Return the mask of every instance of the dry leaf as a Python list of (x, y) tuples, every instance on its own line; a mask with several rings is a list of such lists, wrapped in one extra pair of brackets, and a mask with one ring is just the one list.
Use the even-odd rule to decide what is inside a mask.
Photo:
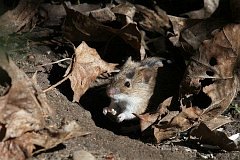
[[(179, 114), (172, 118), (167, 124), (157, 125), (154, 129), (154, 134), (157, 142), (174, 137), (180, 132), (185, 131), (195, 125), (200, 121), (204, 122), (213, 128), (218, 127), (229, 122), (225, 119), (221, 119), (220, 116), (228, 107), (238, 91), (239, 81), (236, 72), (238, 61), (238, 54), (240, 50), (240, 25), (232, 24), (223, 28), (223, 30), (216, 32), (213, 38), (205, 41), (199, 48), (199, 52), (195, 55), (187, 68), (186, 72), (180, 87), (180, 98), (182, 110)], [(215, 119), (219, 119), (218, 123), (216, 123)]]
[[(6, 95), (0, 97), (0, 159), (23, 160), (27, 158), (32, 156), (33, 152), (36, 152), (42, 150), (46, 150), (57, 145), (65, 140), (76, 136), (89, 134), (85, 132), (81, 132), (79, 125), (75, 122), (72, 122), (66, 125), (62, 126), (62, 129), (57, 129), (55, 124), (53, 120), (54, 112), (49, 105), (45, 94), (41, 91), (40, 87), (36, 83), (36, 79), (34, 80), (29, 79), (26, 74), (22, 71), (10, 60), (9, 61), (5, 55), (1, 52), (1, 61), (0, 65), (2, 69), (6, 71), (11, 79), (11, 86), (9, 90)], [(37, 145), (40, 148), (36, 148)]]
[(140, 120), (140, 124), (141, 132), (143, 132), (145, 130), (155, 122), (156, 122), (157, 118), (158, 119), (160, 115), (159, 113), (155, 113), (151, 114), (152, 113), (148, 113), (141, 115), (137, 115), (137, 116)]
[(166, 123), (155, 125), (154, 130), (154, 136), (156, 140), (157, 143), (159, 143), (164, 140), (173, 138), (177, 136), (179, 132), (181, 132), (185, 131), (190, 128), (196, 123), (198, 122), (198, 119), (202, 112), (201, 110), (195, 107), (191, 107), (183, 110), (172, 118), (171, 120)]
[[(100, 22), (106, 18), (107, 17), (103, 17), (103, 14), (99, 15), (97, 15), (101, 17), (95, 18), (93, 18), (83, 11), (79, 12), (81, 11), (75, 9), (71, 6), (69, 5), (65, 5), (65, 7), (67, 14), (64, 33), (67, 39), (68, 39), (73, 42), (89, 41), (100, 42), (108, 42), (108, 43), (115, 37), (119, 37), (125, 41), (127, 45), (128, 44), (138, 52), (142, 54), (137, 55), (138, 59), (143, 59), (144, 56), (145, 58), (145, 52), (143, 39), (139, 30), (136, 23), (131, 21), (128, 15), (123, 15), (125, 18), (126, 22), (122, 23), (122, 25), (118, 28), (114, 28), (104, 24)], [(120, 12), (119, 8), (114, 11), (114, 7), (109, 12), (116, 12), (116, 17), (117, 17), (118, 11)], [(114, 25), (115, 22), (119, 23), (117, 18), (116, 21), (112, 21)], [(131, 13), (135, 13), (134, 11), (130, 11)], [(89, 12), (94, 14), (94, 11)], [(112, 16), (114, 15), (110, 16), (114, 19)]]
[(238, 78), (235, 72), (237, 61), (238, 53), (240, 46), (238, 39), (240, 39), (239, 25), (229, 25), (224, 27), (222, 31), (215, 33), (214, 37), (210, 40), (206, 40), (199, 49), (199, 53), (195, 56), (189, 65), (182, 83), (181, 86), (182, 101), (186, 100), (191, 102), (193, 106), (197, 106), (204, 111), (200, 118), (204, 121), (207, 121), (221, 114), (229, 105), (235, 96), (237, 92), (238, 85)]
[(236, 150), (239, 151), (240, 149), (239, 142), (232, 140), (223, 132), (219, 131), (213, 131), (208, 128), (204, 123), (201, 123), (201, 124), (192, 130), (190, 134), (192, 135), (190, 136), (195, 136), (202, 144), (206, 144), (211, 145), (218, 146), (222, 149), (226, 150), (227, 151), (232, 151)]
[[(39, 5), (39, 1), (31, 0), (20, 0), (17, 7), (14, 9), (6, 12), (1, 16), (0, 17), (0, 36), (3, 36), (17, 32), (21, 30), (28, 25), (29, 25), (32, 19), (36, 13), (37, 9)], [(30, 25), (34, 25), (34, 22), (33, 24)]]
[(92, 17), (99, 22), (110, 22), (116, 20), (116, 17), (114, 13), (107, 7), (103, 8), (96, 10), (90, 12), (90, 17)]
[(221, 127), (221, 126), (234, 121), (234, 120), (229, 117), (227, 117), (222, 115), (218, 115), (220, 116), (215, 117), (212, 119), (208, 121), (204, 122), (207, 127), (212, 130), (214, 130), (220, 127)]
[(76, 7), (73, 8), (71, 5), (64, 5), (67, 14), (64, 29), (65, 29), (64, 32), (65, 36), (71, 41), (74, 42), (78, 42), (83, 40), (86, 41), (97, 41), (97, 42), (101, 41), (105, 41), (109, 40), (112, 36), (112, 34), (111, 30), (113, 30), (112, 28), (104, 25), (99, 22), (93, 18), (90, 17), (84, 13), (79, 11), (80, 10), (75, 9)]
[(169, 16), (169, 18), (172, 24), (174, 33), (169, 33), (169, 39), (173, 44), (174, 46), (181, 47), (186, 51), (192, 55), (200, 46), (203, 41), (207, 39), (211, 38), (212, 34), (215, 30), (220, 28), (224, 26), (228, 23), (226, 20), (209, 18), (210, 19), (201, 20), (189, 19), (178, 17), (173, 16)]
[(6, 132), (4, 137), (4, 141), (10, 138), (18, 137), (26, 132), (34, 130), (38, 130), (43, 128), (45, 124), (44, 118), (51, 116), (53, 116), (53, 112), (49, 105), (47, 105), (47, 100), (44, 94), (39, 89), (39, 88), (34, 85), (25, 74), (16, 67), (14, 63), (10, 60), (8, 65), (2, 66), (8, 73), (11, 78), (12, 76), (12, 85), (10, 89), (6, 95), (0, 98), (0, 112), (1, 110), (0, 118), (1, 124), (5, 124)]
[(135, 5), (136, 9), (136, 14), (134, 18), (135, 21), (145, 30), (154, 32), (163, 33), (163, 28), (170, 28), (169, 21), (168, 17), (165, 11), (161, 10), (163, 12), (154, 12), (154, 11), (149, 9), (144, 6), (140, 5)]
[(172, 97), (169, 97), (160, 104), (156, 113), (146, 113), (142, 115), (136, 115), (140, 120), (140, 127), (142, 132), (148, 128), (148, 127), (152, 125), (159, 119), (163, 120), (162, 119), (164, 115), (164, 117), (166, 116), (168, 112), (168, 108), (166, 107), (169, 107), (171, 103), (172, 99)]
[(84, 42), (83, 42), (76, 48), (74, 57), (72, 63), (67, 70), (65, 74), (66, 77), (70, 79), (71, 83), (71, 87), (74, 92), (73, 102), (77, 102), (81, 99), (80, 98), (87, 90), (96, 79), (99, 76), (103, 73), (108, 72), (106, 73), (114, 72), (114, 71), (116, 64), (108, 63), (102, 60), (95, 49), (88, 47), (88, 45)]
[(210, 0), (204, 0), (204, 6), (203, 8), (199, 10), (193, 11), (186, 13), (182, 14), (185, 15), (186, 15), (190, 18), (195, 19), (202, 19), (209, 18), (215, 11), (218, 8), (219, 4), (219, 0), (214, 0), (208, 1)]
[(126, 21), (125, 26), (128, 23), (133, 22), (133, 18), (136, 12), (136, 8), (133, 4), (127, 3), (122, 3), (124, 4), (120, 4), (116, 6), (111, 9), (113, 13), (114, 12), (117, 15), (122, 15), (126, 16)]

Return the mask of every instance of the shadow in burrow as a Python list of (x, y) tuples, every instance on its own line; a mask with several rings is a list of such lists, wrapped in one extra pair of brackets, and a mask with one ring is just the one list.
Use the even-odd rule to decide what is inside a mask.
[[(139, 120), (135, 120), (127, 121), (120, 123), (115, 122), (113, 118), (103, 115), (103, 108), (109, 106), (110, 102), (110, 98), (106, 94), (106, 86), (101, 86), (99, 87), (91, 88), (81, 97), (80, 102), (80, 106), (89, 111), (96, 126), (109, 130), (117, 134), (129, 136), (131, 138), (140, 138), (141, 135), (140, 132)], [(164, 67), (159, 69), (156, 88), (154, 91), (154, 95), (152, 96), (150, 106), (148, 111), (150, 112), (157, 108), (159, 103), (160, 103), (170, 96), (175, 96), (175, 100), (177, 100), (179, 85), (181, 81), (185, 68), (185, 64), (183, 58), (180, 54), (176, 54), (175, 55), (176, 51), (167, 52), (165, 57), (172, 57), (173, 63), (171, 64), (164, 65)], [(101, 44), (92, 42), (88, 42), (88, 46), (96, 48), (101, 57), (108, 62), (118, 63), (121, 65), (125, 62), (121, 60), (125, 60), (130, 56), (135, 60), (139, 60), (139, 57), (136, 57), (137, 53), (134, 53), (131, 46), (128, 45), (117, 37), (116, 40), (112, 41), (108, 44)], [(56, 64), (52, 68), (48, 79), (52, 85), (63, 79), (63, 76), (67, 68), (63, 68)], [(57, 87), (61, 93), (67, 97), (69, 101), (72, 101), (73, 96), (73, 92), (70, 86), (70, 81), (68, 80), (63, 83)], [(125, 46), (120, 48), (119, 46)]]
[[(81, 97), (80, 102), (80, 106), (87, 110), (91, 113), (92, 118), (96, 125), (97, 126), (111, 131), (119, 135), (125, 135), (135, 139), (141, 138), (140, 128), (139, 124), (139, 120), (135, 120), (127, 121), (120, 123), (115, 122), (113, 118), (105, 116), (103, 113), (103, 108), (109, 106), (110, 102), (110, 98), (106, 94), (106, 86), (101, 86), (99, 87), (91, 88)], [(179, 70), (179, 66), (176, 64), (171, 64), (159, 69), (159, 75), (157, 78), (157, 84), (155, 89), (154, 94), (151, 99), (151, 105), (157, 107), (159, 103), (160, 103), (170, 96), (176, 96), (178, 93), (179, 84), (182, 78), (183, 72)], [(66, 69), (61, 67), (58, 65), (53, 65), (52, 69), (49, 76), (50, 84), (54, 84), (60, 80), (64, 74)], [(61, 93), (67, 97), (69, 101), (72, 101), (73, 93), (70, 86), (70, 81), (68, 80), (63, 83), (57, 87)], [(149, 112), (154, 111), (150, 109)]]
[[(134, 134), (124, 133), (123, 134), (122, 127), (123, 126), (129, 126), (129, 122), (125, 123), (118, 124), (113, 120), (103, 115), (103, 108), (108, 106), (111, 100), (107, 97), (106, 92), (106, 86), (101, 86), (99, 87), (91, 88), (81, 97), (79, 105), (90, 112), (93, 120), (95, 122), (96, 126), (109, 130), (115, 133), (116, 134), (121, 134), (128, 135), (134, 137)], [(99, 43), (92, 43), (88, 42), (88, 45), (97, 49), (98, 53), (102, 54), (103, 56), (105, 52), (109, 52), (113, 54), (106, 54), (108, 55), (103, 57), (107, 61), (111, 60), (111, 62), (121, 64), (125, 63), (121, 59), (127, 59), (124, 57), (128, 57), (131, 56), (131, 54), (127, 54), (128, 53), (132, 53), (132, 54), (133, 55), (137, 55), (132, 50), (130, 46), (125, 46), (125, 51), (118, 48), (112, 48), (114, 47), (108, 48), (112, 50), (106, 50), (106, 47), (101, 47), (106, 45), (107, 44), (103, 44), (99, 45)], [(51, 85), (55, 84), (61, 80), (63, 79), (63, 75), (65, 74), (66, 68), (64, 68), (57, 64), (54, 64), (52, 67), (51, 71), (50, 71), (48, 79), (49, 79)], [(70, 80), (67, 80), (60, 85), (56, 87), (62, 94), (66, 96), (69, 101), (73, 101), (73, 92), (70, 85)], [(113, 46), (123, 45), (123, 41), (118, 41), (117, 40), (117, 44), (108, 44), (108, 45)], [(138, 122), (134, 121), (130, 123), (132, 124), (136, 124)], [(126, 47), (129, 51), (130, 52), (126, 52)], [(116, 43), (116, 41), (113, 41), (113, 43)], [(120, 57), (118, 56), (121, 55)]]
[[(99, 87), (91, 88), (82, 96), (80, 100), (79, 107), (82, 107), (90, 112), (93, 120), (96, 126), (109, 130), (115, 133), (115, 134), (119, 134), (128, 136), (132, 138), (137, 138), (138, 133), (139, 129), (138, 130), (130, 133), (125, 131), (124, 132), (125, 128), (131, 128), (131, 126), (137, 126), (138, 122), (138, 121), (125, 122), (120, 124), (116, 122), (111, 118), (110, 117), (106, 117), (103, 113), (103, 108), (108, 106), (110, 104), (110, 100), (106, 93), (106, 86), (101, 86)], [(53, 66), (50, 73), (48, 78), (51, 84), (52, 85), (56, 83), (62, 79), (66, 69), (61, 67), (58, 65), (53, 65)], [(73, 92), (70, 85), (70, 80), (67, 80), (60, 85), (56, 87), (62, 94), (66, 96), (69, 101), (73, 101)]]

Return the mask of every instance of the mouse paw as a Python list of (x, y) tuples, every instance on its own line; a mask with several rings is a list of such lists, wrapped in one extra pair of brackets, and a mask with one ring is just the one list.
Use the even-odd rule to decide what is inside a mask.
[(104, 107), (106, 108), (103, 108), (103, 114), (106, 115), (107, 115), (108, 111), (108, 107)]
[(123, 113), (122, 113), (118, 115), (117, 118), (117, 122), (119, 123), (123, 121), (124, 120), (125, 120), (126, 115)]
[(117, 113), (117, 111), (115, 109), (107, 107), (106, 106), (103, 110), (103, 114), (106, 115), (108, 114), (106, 113), (109, 113), (115, 116)]

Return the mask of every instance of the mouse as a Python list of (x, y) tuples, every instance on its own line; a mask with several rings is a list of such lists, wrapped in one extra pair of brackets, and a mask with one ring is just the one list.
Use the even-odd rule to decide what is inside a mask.
[(125, 120), (130, 120), (135, 119), (138, 115), (142, 114), (146, 111), (150, 99), (153, 94), (154, 89), (156, 81), (157, 72), (159, 67), (164, 67), (164, 61), (171, 64), (171, 61), (163, 58), (157, 57), (150, 57), (138, 62), (132, 60), (130, 56), (120, 70), (120, 72), (114, 76), (109, 85), (107, 86), (106, 91), (107, 95), (111, 98), (110, 106), (103, 108), (103, 115), (108, 115), (109, 114), (116, 117), (116, 121), (119, 123)]

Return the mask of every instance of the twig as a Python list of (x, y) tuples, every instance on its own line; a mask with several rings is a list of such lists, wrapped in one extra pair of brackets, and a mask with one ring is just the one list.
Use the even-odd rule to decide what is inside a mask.
[(72, 58), (66, 58), (53, 62), (40, 65), (38, 65), (38, 67), (41, 66), (42, 67), (43, 66), (55, 64), (60, 62), (68, 60), (72, 60)]
[(65, 77), (61, 80), (55, 84), (44, 90), (43, 91), (44, 93), (56, 87), (61, 84), (70, 77), (67, 76)]

